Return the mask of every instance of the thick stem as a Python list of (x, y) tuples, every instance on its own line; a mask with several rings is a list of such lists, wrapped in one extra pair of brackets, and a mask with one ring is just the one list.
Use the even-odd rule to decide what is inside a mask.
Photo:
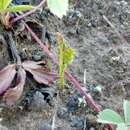
[[(97, 112), (100, 112), (101, 110), (102, 109), (98, 106), (90, 95), (91, 94), (87, 94), (82, 88), (83, 88), (77, 80), (66, 70), (65, 73), (66, 77), (75, 87), (80, 93), (83, 97), (84, 96), (86, 101), (89, 105), (91, 107)], [(53, 55), (54, 54), (50, 53), (48, 49), (44, 44), (37, 36), (25, 22), (23, 21), (24, 24), (27, 29), (31, 34), (34, 39), (35, 39), (39, 46), (39, 47), (43, 49), (43, 50), (53, 61), (55, 63), (58, 65), (59, 65), (57, 60), (56, 59)], [(114, 130), (113, 126), (109, 124), (108, 123), (107, 128), (110, 130)]]
[(78, 81), (66, 70), (65, 73), (66, 77), (76, 88), (80, 93), (81, 95), (85, 97), (86, 102), (88, 103), (90, 107), (94, 108), (96, 112), (100, 112), (101, 110), (101, 108), (95, 103), (90, 94), (87, 94), (86, 91), (84, 91)]

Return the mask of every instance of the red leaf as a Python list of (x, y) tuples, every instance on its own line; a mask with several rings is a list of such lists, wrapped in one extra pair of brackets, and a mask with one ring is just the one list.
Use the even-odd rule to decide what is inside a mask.
[(8, 90), (7, 91), (4, 95), (4, 97), (3, 98), (7, 105), (13, 105), (18, 99), (19, 101), (20, 96), (21, 97), (23, 91), (24, 83), (25, 85), (26, 74), (25, 70), (21, 68), (19, 68), (17, 78), (17, 86), (13, 88), (11, 88)]
[(10, 65), (9, 65), (4, 68), (0, 71), (0, 94), (1, 94), (9, 88), (11, 83), (12, 83), (12, 79), (13, 80), (16, 73), (15, 67), (17, 66), (14, 64)]
[(23, 65), (24, 69), (32, 74), (34, 79), (39, 83), (48, 84), (53, 81), (57, 78), (57, 75), (53, 72), (50, 71), (46, 68), (40, 65), (37, 65), (42, 62), (36, 62), (28, 61), (27, 63), (27, 61), (23, 63)]

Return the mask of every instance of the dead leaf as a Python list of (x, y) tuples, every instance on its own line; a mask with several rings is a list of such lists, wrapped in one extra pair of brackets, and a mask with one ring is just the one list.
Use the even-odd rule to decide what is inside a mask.
[(44, 67), (38, 64), (44, 64), (46, 62), (42, 61), (37, 62), (33, 61), (24, 61), (22, 64), (23, 67), (26, 68), (36, 69), (42, 67)]
[(18, 71), (17, 79), (17, 83), (16, 87), (12, 88), (11, 88), (8, 90), (7, 91), (4, 95), (4, 97), (3, 98), (6, 103), (6, 104), (11, 106), (12, 105), (18, 100), (19, 100), (19, 99), (21, 96), (22, 95), (25, 82), (26, 78), (26, 73), (24, 69), (20, 67)]
[(54, 72), (46, 71), (46, 69), (42, 68), (38, 68), (40, 69), (27, 69), (27, 71), (28, 71), (32, 74), (34, 79), (39, 83), (48, 84), (56, 79), (57, 76), (56, 75)]
[(14, 79), (16, 72), (15, 67), (17, 66), (14, 64), (10, 65), (9, 65), (4, 68), (0, 71), (0, 94), (1, 94), (9, 88), (11, 83), (12, 83), (13, 78)]
[(27, 61), (22, 64), (25, 70), (31, 73), (32, 74), (34, 79), (39, 83), (48, 84), (53, 81), (57, 78), (57, 76), (54, 72), (50, 71), (48, 71), (50, 70), (38, 64), (42, 63), (40, 62)]

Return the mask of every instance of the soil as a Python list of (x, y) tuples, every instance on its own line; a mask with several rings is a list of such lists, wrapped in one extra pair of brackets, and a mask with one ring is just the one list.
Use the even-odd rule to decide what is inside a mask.
[[(51, 46), (51, 50), (55, 52), (57, 46), (56, 43), (55, 33), (60, 32), (71, 47), (75, 48), (76, 55), (72, 65), (69, 67), (70, 71), (82, 85), (86, 87), (88, 91), (93, 97), (97, 104), (98, 104), (103, 108), (110, 108), (122, 114), (122, 103), (124, 99), (130, 100), (130, 43), (130, 1), (126, 0), (76, 0), (71, 3), (67, 16), (64, 16), (62, 20), (58, 19), (57, 17), (50, 13), (48, 9), (44, 8), (42, 11), (38, 11), (27, 17), (25, 21), (48, 46)], [(2, 99), (0, 105), (0, 119), (1, 123), (0, 130), (52, 130), (52, 124), (54, 124), (55, 130), (103, 130), (105, 126), (96, 123), (96, 112), (84, 104), (83, 100), (80, 102), (82, 98), (72, 85), (67, 80), (66, 82), (64, 91), (59, 93), (58, 90), (58, 84), (54, 83), (49, 86), (37, 84), (33, 79), (31, 75), (28, 75), (22, 98), (12, 107), (3, 106)], [(10, 31), (13, 35), (13, 39), (16, 45), (22, 60), (34, 60), (36, 61), (45, 60), (49, 68), (51, 63), (48, 58), (37, 45), (35, 41), (27, 31), (21, 22), (17, 22)], [(0, 68), (2, 68), (6, 65), (13, 62), (7, 49), (6, 45), (3, 44), (2, 35), (7, 32), (1, 26), (0, 49)], [(29, 0), (25, 2), (24, 0), (19, 0), (21, 5), (22, 2), (34, 4), (38, 4), (38, 1), (34, 0)], [(95, 91), (97, 87), (102, 87), (102, 92)], [(86, 81), (84, 81), (84, 72), (86, 77)]]

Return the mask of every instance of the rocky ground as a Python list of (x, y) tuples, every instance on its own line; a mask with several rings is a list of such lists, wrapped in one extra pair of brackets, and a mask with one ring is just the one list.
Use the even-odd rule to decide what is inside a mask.
[[(31, 28), (35, 31), (42, 40), (51, 45), (51, 49), (55, 52), (56, 44), (55, 33), (60, 32), (64, 37), (70, 46), (76, 50), (76, 55), (73, 63), (70, 67), (70, 72), (78, 79), (80, 83), (86, 87), (98, 104), (104, 108), (110, 108), (119, 112), (122, 113), (122, 102), (124, 98), (130, 100), (130, 43), (130, 2), (129, 0), (77, 0), (71, 2), (70, 9), (67, 15), (61, 20), (51, 14), (45, 7), (42, 12), (37, 11), (37, 12), (26, 18), (26, 21)], [(0, 105), (0, 116), (1, 126), (0, 130), (52, 130), (52, 126), (53, 124), (56, 130), (104, 130), (103, 126), (96, 123), (96, 113), (82, 102), (80, 102), (82, 98), (79, 94), (69, 82), (66, 82), (64, 93), (63, 91), (58, 94), (57, 87), (59, 87), (55, 83), (49, 86), (40, 85), (33, 81), (32, 77), (29, 74), (22, 99), (14, 107), (10, 108)], [(21, 56), (22, 60), (31, 59), (37, 61), (42, 60), (47, 58), (38, 47), (34, 40), (27, 31), (23, 31), (23, 26), (19, 21), (13, 28), (14, 40)], [(9, 63), (10, 59), (7, 49), (3, 44), (0, 44), (0, 68)], [(28, 1), (21, 0), (18, 2), (14, 0), (14, 3), (20, 4), (23, 2), (37, 5), (38, 1), (34, 0), (26, 0)], [(102, 88), (102, 93), (96, 91), (97, 86)], [(86, 82), (84, 85), (84, 73), (86, 70)], [(1, 36), (3, 32), (1, 28)]]

